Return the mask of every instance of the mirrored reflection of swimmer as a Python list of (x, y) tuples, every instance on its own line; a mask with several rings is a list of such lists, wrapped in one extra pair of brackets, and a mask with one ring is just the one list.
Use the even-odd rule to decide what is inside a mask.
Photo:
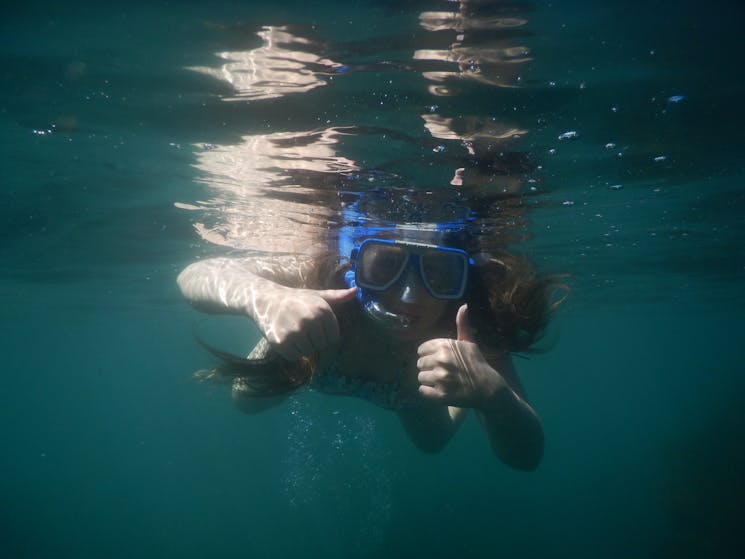
[[(500, 0), (461, 1), (437, 4), (446, 9), (425, 11), (418, 14), (420, 32), (384, 41), (396, 45), (396, 49), (388, 52), (381, 42), (348, 44), (345, 58), (362, 52), (368, 60), (374, 54), (385, 56), (413, 52), (409, 61), (387, 60), (385, 64), (389, 70), (394, 68), (418, 73), (428, 82), (427, 91), (432, 97), (426, 112), (420, 115), (427, 135), (404, 134), (401, 130), (378, 130), (380, 134), (430, 148), (433, 153), (391, 163), (398, 169), (410, 170), (420, 166), (426, 176), (426, 168), (434, 163), (439, 167), (452, 166), (451, 185), (472, 198), (479, 196), (489, 198), (522, 194), (536, 166), (528, 155), (515, 147), (523, 143), (530, 130), (519, 119), (519, 113), (505, 110), (505, 92), (509, 91), (514, 100), (515, 91), (523, 87), (523, 78), (533, 57), (528, 39), (532, 36), (527, 15), (534, 7), (529, 3)], [(462, 103), (465, 93), (477, 92), (485, 101), (480, 102), (478, 113), (468, 113), (475, 105)], [(346, 63), (350, 71), (383, 70), (381, 63), (364, 66)], [(377, 133), (368, 127), (362, 133)]]
[[(530, 34), (526, 12), (531, 10), (530, 4), (500, 0), (461, 0), (450, 4), (458, 8), (447, 11), (426, 11), (419, 14), (420, 27), (437, 36), (444, 44), (439, 48), (417, 49), (413, 56), (415, 60), (448, 63), (448, 69), (426, 71), (421, 74), (430, 82), (429, 93), (436, 97), (453, 96), (458, 93), (458, 83), (473, 82), (484, 93), (494, 88), (515, 89), (521, 87), (522, 77), (532, 59), (531, 50), (525, 40)], [(472, 197), (478, 191), (485, 196), (518, 193), (523, 189), (527, 175), (533, 168), (528, 156), (510, 147), (517, 141), (521, 141), (529, 131), (525, 126), (508, 123), (502, 117), (488, 116), (483, 111), (505, 112), (500, 105), (482, 107), (482, 114), (465, 115), (460, 111), (454, 114), (435, 112), (421, 115), (427, 130), (433, 137), (445, 141), (460, 140), (461, 150), (465, 151), (462, 165), (455, 168), (450, 184), (456, 188), (467, 189)]]
[(198, 151), (195, 166), (210, 190), (209, 198), (195, 203), (177, 204), (181, 208), (199, 212), (199, 220), (193, 225), (200, 237), (213, 244), (238, 250), (291, 253), (306, 253), (322, 242), (321, 235), (338, 217), (338, 198), (337, 189), (343, 178), (360, 170), (355, 162), (337, 154), (336, 147), (341, 138), (352, 131), (344, 128), (327, 128), (308, 131), (280, 132), (246, 135), (235, 145), (211, 145)]
[(419, 14), (419, 25), (427, 31), (444, 35), (450, 39), (450, 43), (440, 48), (418, 48), (414, 54), (413, 59), (444, 63), (454, 68), (425, 71), (422, 75), (431, 82), (429, 93), (440, 96), (450, 96), (455, 92), (450, 85), (459, 82), (471, 82), (487, 86), (513, 88), (519, 83), (525, 66), (531, 59), (530, 48), (517, 40), (529, 34), (525, 28), (529, 21), (520, 13), (528, 9), (528, 5), (501, 1), (477, 2), (464, 0), (452, 3), (458, 7), (458, 11), (426, 11)]
[(231, 85), (235, 93), (231, 96), (223, 97), (227, 101), (255, 101), (281, 97), (291, 94), (304, 93), (328, 84), (318, 76), (332, 74), (342, 70), (342, 65), (312, 52), (312, 41), (295, 34), (287, 26), (264, 26), (256, 33), (262, 41), (262, 45), (254, 49), (242, 51), (224, 51), (216, 54), (224, 62), (220, 68), (197, 66), (188, 69), (214, 77)]
[[(470, 408), (478, 414), (496, 456), (514, 468), (530, 470), (539, 464), (543, 450), (543, 431), (537, 415), (528, 402), (513, 365), (509, 352), (526, 352), (538, 340), (550, 317), (552, 295), (559, 286), (552, 278), (540, 278), (526, 261), (504, 252), (485, 255), (469, 242), (468, 225), (456, 222), (356, 228), (322, 255), (211, 259), (191, 264), (177, 279), (184, 296), (201, 311), (245, 315), (254, 320), (264, 337), (247, 361), (223, 355), (227, 362), (214, 373), (233, 380), (233, 400), (241, 410), (250, 414), (280, 403), (286, 395), (305, 385), (325, 393), (360, 397), (396, 412), (409, 436), (421, 450), (439, 452), (455, 433)], [(340, 254), (340, 247), (353, 246), (351, 254)]]

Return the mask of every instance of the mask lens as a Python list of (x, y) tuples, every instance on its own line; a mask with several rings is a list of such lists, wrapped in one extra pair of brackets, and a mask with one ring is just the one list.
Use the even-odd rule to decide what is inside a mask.
[(387, 289), (399, 278), (408, 261), (408, 253), (399, 246), (374, 243), (368, 243), (362, 247), (358, 256), (357, 267), (357, 283), (361, 286), (379, 290)]
[(439, 250), (431, 250), (421, 255), (421, 271), (423, 279), (433, 296), (447, 298), (458, 298), (463, 294), (468, 262), (466, 256), (462, 253)]

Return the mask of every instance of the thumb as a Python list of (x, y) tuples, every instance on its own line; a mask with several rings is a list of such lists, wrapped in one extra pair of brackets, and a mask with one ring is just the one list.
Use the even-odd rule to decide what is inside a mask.
[(331, 306), (332, 306), (353, 300), (356, 296), (357, 290), (356, 286), (351, 288), (339, 289), (321, 290), (316, 293)]
[(473, 338), (470, 323), (468, 319), (468, 310), (467, 305), (463, 304), (458, 310), (456, 317), (457, 341), (463, 341), (474, 342)]

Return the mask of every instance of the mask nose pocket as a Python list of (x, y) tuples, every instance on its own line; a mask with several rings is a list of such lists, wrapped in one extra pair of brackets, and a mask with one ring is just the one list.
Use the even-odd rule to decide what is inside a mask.
[(419, 273), (412, 267), (408, 267), (401, 281), (401, 290), (402, 288), (400, 299), (402, 303), (413, 304), (418, 303), (421, 298), (421, 295), (424, 288)]

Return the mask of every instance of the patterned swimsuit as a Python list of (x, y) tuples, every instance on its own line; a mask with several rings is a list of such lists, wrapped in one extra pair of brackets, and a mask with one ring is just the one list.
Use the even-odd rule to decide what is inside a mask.
[(403, 368), (398, 371), (395, 379), (387, 384), (359, 378), (351, 377), (341, 374), (334, 363), (324, 368), (316, 370), (309, 385), (311, 388), (327, 394), (358, 397), (369, 401), (385, 409), (396, 410), (413, 407), (421, 405), (421, 400), (417, 393), (413, 394), (401, 388), (401, 380), (404, 372)]

